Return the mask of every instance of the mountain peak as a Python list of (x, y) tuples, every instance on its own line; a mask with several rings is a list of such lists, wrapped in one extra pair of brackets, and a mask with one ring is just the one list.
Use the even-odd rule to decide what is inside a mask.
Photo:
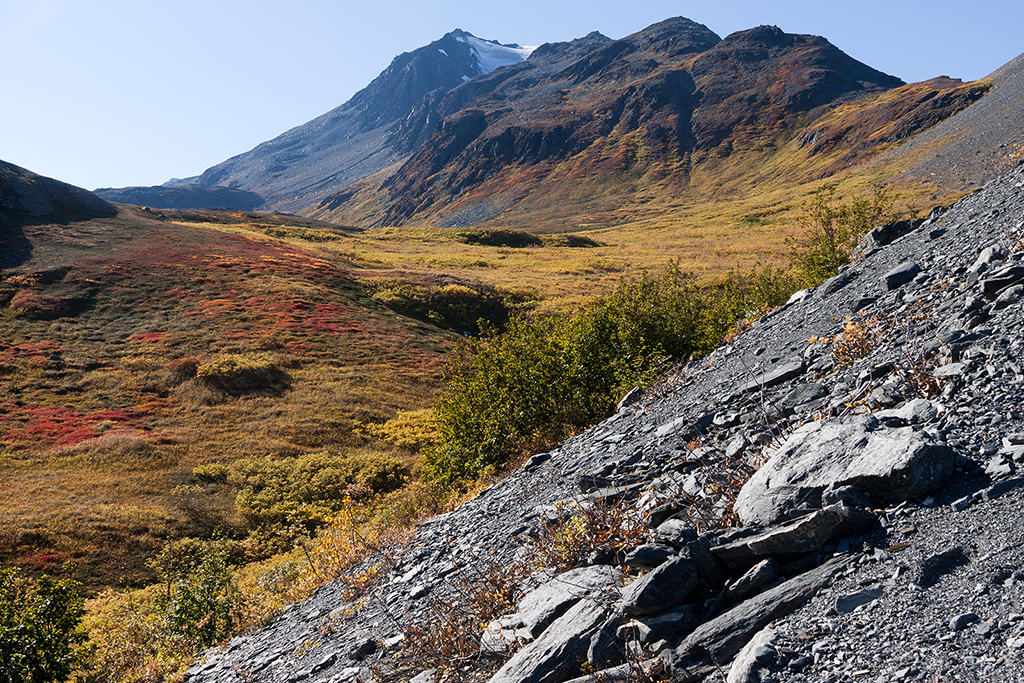
[(461, 29), (456, 29), (445, 36), (467, 44), (472, 52), (476, 66), (480, 75), (489, 73), (500, 67), (525, 61), (537, 47), (535, 46), (524, 46), (517, 43), (503, 44), (495, 40), (487, 40), (479, 38), (468, 32)]

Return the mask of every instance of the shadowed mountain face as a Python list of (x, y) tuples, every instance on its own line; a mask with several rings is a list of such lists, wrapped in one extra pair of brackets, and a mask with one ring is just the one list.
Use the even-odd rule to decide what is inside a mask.
[(22, 230), (22, 226), (46, 223), (62, 223), (116, 215), (117, 208), (86, 190), (39, 175), (9, 163), (0, 161), (0, 268), (12, 267), (24, 262), (31, 256), (32, 248)]
[(503, 65), (521, 62), (529, 55), (529, 49), (518, 46), (505, 46), (479, 39), (464, 31), (456, 30), (429, 45), (396, 57), (386, 70), (343, 105), (245, 153), (215, 166), (189, 181), (204, 186), (222, 186), (255, 192), (264, 198), (267, 207), (292, 211), (308, 207), (339, 188), (372, 174), (404, 158), (424, 134), (422, 127), (437, 122), (427, 114), (419, 127), (402, 123), (424, 101), (435, 101), (444, 93), (481, 74), (487, 73)]
[(250, 211), (264, 203), (262, 196), (252, 192), (224, 187), (205, 187), (193, 185), (167, 187), (163, 186), (146, 187), (100, 188), (94, 192), (99, 196), (110, 201), (166, 209), (205, 208), (220, 208)]

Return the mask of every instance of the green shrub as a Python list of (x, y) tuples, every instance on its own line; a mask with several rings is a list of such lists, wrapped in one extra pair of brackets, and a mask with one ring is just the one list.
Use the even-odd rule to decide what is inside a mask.
[(507, 229), (482, 229), (480, 230), (464, 231), (456, 234), (459, 240), (467, 244), (483, 246), (516, 248), (535, 247), (544, 246), (544, 241), (538, 236), (521, 230)]
[(484, 473), (500, 469), (516, 457), (550, 445), (608, 415), (619, 398), (632, 387), (652, 382), (672, 361), (705, 354), (717, 346), (739, 320), (784, 302), (794, 288), (795, 279), (771, 267), (745, 275), (733, 272), (716, 286), (701, 288), (674, 263), (658, 274), (623, 280), (609, 296), (598, 299), (573, 314), (514, 318), (502, 333), (493, 330), (485, 337), (468, 340), (464, 359), (449, 368), (446, 391), (435, 402), (438, 443), (424, 451), (424, 471), (429, 480), (443, 486), (457, 486)]
[(228, 561), (228, 550), (224, 541), (202, 542), (191, 538), (167, 544), (152, 564), (159, 571), (166, 586), (166, 619), (171, 632), (184, 637), (200, 648), (208, 647), (231, 636), (244, 608), (243, 600), (233, 580), (233, 573)]
[(433, 287), (396, 280), (365, 280), (362, 285), (371, 293), (374, 300), (394, 311), (441, 327), (475, 335), (481, 333), (479, 323), (481, 319), (494, 326), (503, 326), (514, 312), (521, 309), (536, 298), (534, 292), (500, 290), (490, 286), (479, 284), (462, 284), (456, 283)]
[(404, 484), (409, 474), (408, 466), (396, 459), (385, 456), (363, 454), (343, 455), (322, 452), (303, 455), (297, 458), (248, 458), (237, 460), (228, 465), (226, 481), (237, 488), (236, 507), (239, 513), (254, 526), (277, 529), (280, 533), (296, 535), (307, 534), (326, 523), (345, 503), (345, 499), (362, 500), (396, 490)]
[(66, 680), (88, 655), (84, 645), (87, 636), (80, 625), (85, 612), (78, 582), (71, 579), (56, 580), (45, 575), (36, 581), (20, 579), (18, 569), (0, 570), (0, 683), (46, 683)]
[(835, 275), (840, 267), (848, 263), (853, 249), (861, 237), (874, 227), (897, 220), (900, 215), (892, 210), (897, 197), (889, 188), (880, 183), (872, 185), (872, 197), (854, 199), (849, 202), (836, 204), (837, 184), (830, 183), (821, 186), (810, 201), (805, 203), (800, 221), (805, 233), (801, 239), (790, 242), (792, 263), (802, 271), (806, 286), (814, 286)]

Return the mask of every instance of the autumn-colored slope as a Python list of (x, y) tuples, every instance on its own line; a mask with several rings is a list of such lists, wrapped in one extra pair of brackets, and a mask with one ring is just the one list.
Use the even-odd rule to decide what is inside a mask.
[[(229, 492), (191, 477), (194, 465), (244, 456), (284, 457), (322, 449), (386, 451), (391, 447), (359, 437), (353, 430), (360, 423), (385, 421), (399, 410), (423, 407), (438, 384), (444, 355), (451, 349), (455, 336), (384, 309), (359, 286), (357, 269), (343, 259), (294, 246), (264, 234), (303, 234), (325, 240), (346, 240), (346, 231), (281, 223), (244, 214), (172, 216), (125, 209), (118, 216), (82, 222), (30, 224), (11, 228), (31, 249), (31, 257), (0, 272), (0, 315), (5, 331), (0, 343), (0, 485), (5, 501), (0, 511), (0, 562), (49, 571), (70, 560), (80, 563), (88, 580), (101, 583), (136, 582), (146, 579), (145, 559), (165, 540), (184, 535), (209, 535), (216, 527), (235, 524)], [(259, 354), (280, 369), (279, 381), (240, 392), (222, 391), (196, 377), (197, 366), (232, 354)], [(223, 232), (233, 224), (253, 229), (245, 236)], [(187, 218), (198, 227), (170, 222)]]

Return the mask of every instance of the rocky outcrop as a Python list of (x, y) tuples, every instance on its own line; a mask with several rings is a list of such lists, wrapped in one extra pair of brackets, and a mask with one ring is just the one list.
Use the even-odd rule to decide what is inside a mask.
[[(602, 422), (542, 455), (449, 514), (424, 524), (393, 570), (355, 604), (346, 604), (332, 585), (256, 634), (236, 640), (188, 673), (188, 681), (347, 681), (375, 670), (386, 678), (413, 675), (395, 668), (403, 633), (411, 626), (428, 627), (433, 602), (459, 600), (461, 582), (480, 574), (478, 557), (506, 567), (528, 562), (530, 545), (605, 499), (615, 500), (625, 518), (645, 523), (649, 530), (619, 548), (594, 549), (586, 567), (524, 580), (518, 613), (497, 620), (511, 642), (496, 681), (582, 680), (585, 665), (600, 671), (596, 680), (626, 680), (640, 666), (664, 679), (717, 681), (736, 656), (732, 680), (1022, 680), (1024, 623), (1017, 613), (1024, 591), (1024, 529), (1017, 522), (1024, 505), (1024, 481), (1016, 471), (1024, 456), (1024, 307), (1007, 294), (1024, 284), (1020, 243), (1024, 212), (1024, 169), (1019, 169), (876, 249), (827, 284), (795, 296), (732, 341)], [(859, 358), (841, 354), (846, 317), (857, 307), (869, 342)], [(912, 279), (889, 291), (884, 276), (911, 259), (920, 270)], [(361, 660), (350, 654), (370, 637), (379, 646)]]
[(0, 161), (0, 227), (17, 224), (36, 224), (48, 222), (69, 222), (116, 215), (117, 209), (106, 201), (84, 189), (40, 175), (6, 162)]

